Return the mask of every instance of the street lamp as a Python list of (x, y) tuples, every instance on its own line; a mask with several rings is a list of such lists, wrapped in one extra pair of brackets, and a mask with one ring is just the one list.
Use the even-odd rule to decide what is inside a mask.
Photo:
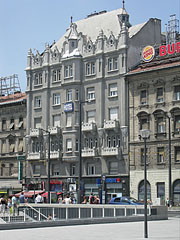
[(150, 134), (150, 131), (147, 129), (142, 129), (141, 131), (140, 129), (140, 134), (144, 141), (144, 238), (148, 238), (148, 234), (147, 221), (147, 177), (146, 160), (146, 141), (148, 138)]
[(48, 182), (47, 180), (48, 184), (48, 203), (50, 203), (50, 131), (45, 130), (41, 128), (40, 129), (40, 130), (48, 134)]
[(78, 183), (78, 204), (82, 203), (81, 202), (81, 188), (82, 172), (82, 125), (81, 127), (82, 118), (81, 114), (82, 110), (82, 103), (83, 102), (79, 101), (79, 168)]

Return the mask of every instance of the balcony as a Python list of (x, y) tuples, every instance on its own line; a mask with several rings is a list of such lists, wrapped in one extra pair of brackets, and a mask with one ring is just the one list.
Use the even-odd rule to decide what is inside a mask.
[(30, 152), (32, 153), (28, 153), (27, 158), (29, 160), (38, 160), (42, 159), (42, 153), (38, 152), (33, 153), (35, 152)]
[(101, 155), (104, 156), (118, 156), (120, 152), (119, 149), (119, 147), (110, 147), (112, 148), (105, 147), (107, 148), (102, 148), (101, 151)]
[[(62, 153), (61, 153), (58, 151), (50, 151), (50, 159), (60, 159), (58, 158), (62, 157)], [(48, 152), (46, 152), (46, 159), (48, 159)]]
[(94, 147), (93, 149), (87, 148), (89, 149), (82, 149), (82, 157), (93, 157), (97, 156), (97, 151)]
[(33, 137), (37, 137), (41, 134), (41, 130), (39, 129), (30, 129), (30, 136)]
[(104, 120), (104, 129), (109, 130), (116, 130), (118, 127), (118, 121), (116, 120)]
[(96, 124), (93, 122), (89, 122), (91, 123), (82, 123), (82, 131), (84, 132), (95, 131), (96, 129)]
[(55, 135), (59, 133), (60, 132), (60, 128), (58, 127), (48, 127), (48, 131), (49, 131), (51, 135)]

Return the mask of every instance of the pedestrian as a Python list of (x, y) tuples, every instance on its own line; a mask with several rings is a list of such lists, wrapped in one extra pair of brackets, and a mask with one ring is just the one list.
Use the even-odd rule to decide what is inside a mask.
[(43, 197), (38, 193), (37, 197), (36, 197), (35, 201), (37, 204), (42, 203), (43, 203)]
[(47, 220), (49, 221), (53, 219), (52, 218), (51, 214), (48, 214)]
[(15, 195), (13, 195), (12, 198), (12, 211), (14, 217), (16, 212), (17, 214), (17, 199)]
[(100, 202), (99, 196), (94, 196), (94, 200), (93, 204), (99, 204)]
[(6, 198), (5, 200), (4, 195), (1, 199), (1, 211), (4, 216), (5, 214), (5, 213), (7, 205)]
[(89, 204), (93, 204), (94, 202), (94, 196), (92, 191), (91, 194), (89, 197)]
[(19, 203), (25, 203), (25, 197), (23, 192), (21, 192), (21, 195), (19, 197)]
[(8, 198), (7, 207), (9, 215), (10, 214), (12, 213), (12, 203), (11, 198)]
[(82, 205), (83, 204), (87, 204), (87, 198), (84, 194), (83, 199)]
[(166, 206), (169, 207), (170, 207), (170, 202), (168, 198), (166, 200)]
[(66, 197), (62, 202), (62, 203), (67, 204), (71, 204), (72, 203), (71, 200), (70, 196), (68, 194)]

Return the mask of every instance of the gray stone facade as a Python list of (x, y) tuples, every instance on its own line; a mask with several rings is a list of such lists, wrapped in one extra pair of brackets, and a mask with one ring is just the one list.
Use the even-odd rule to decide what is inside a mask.
[[(159, 59), (157, 58), (150, 63), (142, 64), (136, 69), (127, 74), (127, 79), (129, 86), (129, 103), (130, 149), (130, 192), (131, 196), (141, 199), (144, 194), (143, 189), (144, 171), (143, 154), (144, 144), (143, 139), (140, 138), (140, 129), (150, 129), (150, 136), (147, 140), (147, 170), (148, 192), (148, 197), (155, 205), (159, 197), (161, 204), (165, 203), (166, 198), (169, 198), (169, 130), (171, 135), (171, 172), (172, 178), (171, 182), (172, 194), (172, 199), (175, 205), (180, 205), (180, 130), (180, 80), (179, 56), (173, 56), (166, 56)], [(169, 126), (169, 118), (170, 116), (170, 129)]]
[(107, 200), (111, 198), (113, 194), (119, 194), (128, 195), (129, 183), (128, 177), (129, 173), (127, 134), (123, 134), (124, 126), (128, 126), (128, 116), (127, 85), (125, 84), (124, 75), (129, 67), (136, 64), (139, 60), (139, 53), (141, 48), (146, 44), (161, 43), (161, 24), (159, 19), (152, 19), (142, 24), (131, 27), (129, 23), (129, 16), (125, 9), (118, 9), (111, 12), (101, 12), (95, 15), (71, 24), (64, 35), (55, 43), (51, 46), (47, 45), (43, 53), (33, 53), (29, 50), (27, 58), (27, 66), (26, 70), (27, 76), (27, 131), (29, 139), (27, 160), (29, 164), (28, 170), (29, 178), (38, 178), (44, 184), (46, 189), (47, 175), (47, 143), (45, 139), (45, 132), (39, 131), (38, 128), (42, 128), (51, 132), (51, 180), (63, 181), (64, 187), (64, 191), (69, 191), (69, 181), (73, 182), (77, 181), (79, 171), (78, 167), (79, 157), (79, 118), (80, 104), (81, 102), (82, 138), (82, 176), (84, 184), (84, 194), (89, 195), (91, 191), (98, 195), (99, 187), (98, 183), (103, 173), (109, 179), (107, 183)]
[[(26, 93), (18, 93), (5, 96), (1, 96), (0, 99), (0, 195), (6, 194), (10, 194), (15, 193), (22, 190), (22, 182), (18, 181), (19, 162), (17, 158), (18, 155), (22, 155), (25, 156), (26, 150), (25, 136), (26, 136)], [(23, 176), (24, 178), (26, 173), (25, 170), (25, 158), (24, 158), (21, 167), (24, 169)]]

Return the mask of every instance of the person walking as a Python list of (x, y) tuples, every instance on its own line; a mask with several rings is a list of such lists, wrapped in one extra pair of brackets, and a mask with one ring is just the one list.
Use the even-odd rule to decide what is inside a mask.
[(12, 198), (12, 211), (14, 217), (16, 212), (17, 214), (17, 199), (15, 195), (13, 195)]
[(92, 191), (91, 194), (89, 197), (89, 204), (93, 204), (94, 202), (94, 196)]
[(23, 192), (21, 192), (21, 195), (19, 197), (19, 203), (25, 203), (25, 197)]

